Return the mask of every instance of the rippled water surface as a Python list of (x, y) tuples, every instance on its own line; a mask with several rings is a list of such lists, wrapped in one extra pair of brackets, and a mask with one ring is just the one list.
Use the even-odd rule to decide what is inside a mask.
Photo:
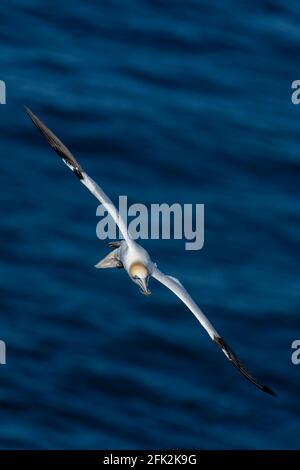
[[(299, 369), (291, 363), (291, 342), (299, 336), (299, 234), (300, 108), (291, 104), (291, 81), (300, 78), (300, 7), (298, 1), (239, 1), (213, 2), (204, 0), (172, 1), (128, 0), (55, 2), (35, 0), (2, 0), (0, 10), (0, 77), (7, 85), (7, 105), (0, 106), (1, 192), (0, 338), (7, 343), (7, 365), (0, 367), (0, 448), (122, 448), (206, 448), (210, 449), (299, 448)], [(92, 266), (108, 252), (107, 243), (96, 239), (96, 202), (46, 146), (21, 108), (27, 103), (69, 146), (90, 175), (96, 179), (114, 200), (126, 193), (130, 202), (205, 203), (205, 247), (200, 251), (185, 251), (183, 241), (154, 240), (143, 243), (163, 270), (180, 278), (216, 327), (255, 373), (278, 392), (277, 400), (263, 394), (242, 378), (210, 341), (194, 318), (172, 294), (153, 281), (151, 297), (143, 297), (121, 270), (96, 271)]]

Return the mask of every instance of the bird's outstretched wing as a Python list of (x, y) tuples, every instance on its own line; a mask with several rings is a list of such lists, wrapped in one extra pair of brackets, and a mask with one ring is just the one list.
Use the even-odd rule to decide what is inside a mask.
[(61, 157), (63, 161), (73, 172), (78, 178), (83, 185), (87, 187), (92, 194), (100, 201), (111, 216), (116, 224), (119, 228), (122, 235), (128, 244), (132, 242), (125, 223), (111, 200), (95, 182), (85, 173), (80, 165), (72, 154), (68, 149), (52, 131), (28, 108), (26, 106), (25, 109), (32, 121), (39, 130), (53, 150)]
[(152, 272), (152, 276), (172, 291), (176, 296), (180, 298), (185, 305), (189, 308), (209, 335), (215, 344), (220, 348), (231, 363), (252, 383), (261, 390), (271, 395), (276, 396), (276, 395), (269, 387), (258, 382), (247, 370), (232, 350), (218, 333), (195, 302), (193, 300), (180, 282), (176, 278), (166, 275), (159, 271), (157, 267), (155, 267)]

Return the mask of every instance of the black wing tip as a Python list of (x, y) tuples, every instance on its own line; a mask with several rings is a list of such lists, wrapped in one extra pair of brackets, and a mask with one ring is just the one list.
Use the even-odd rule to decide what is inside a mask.
[(244, 367), (236, 355), (223, 339), (219, 336), (214, 336), (213, 340), (215, 343), (223, 352), (229, 360), (239, 371), (246, 378), (258, 388), (262, 391), (277, 398), (277, 394), (269, 387), (258, 382)]
[(33, 123), (38, 129), (52, 148), (62, 159), (66, 163), (80, 181), (84, 179), (83, 170), (74, 157), (64, 144), (60, 140), (28, 107), (24, 105), (24, 109), (30, 118)]
[(39, 128), (38, 122), (39, 120), (35, 114), (34, 114), (30, 108), (25, 105), (24, 104), (24, 109), (33, 123)]
[(262, 385), (261, 388), (261, 390), (268, 394), (272, 396), (277, 397), (277, 394), (269, 387), (265, 385)]
[(23, 105), (24, 109), (29, 116), (32, 117), (34, 116), (34, 114), (31, 110), (30, 108), (25, 105)]

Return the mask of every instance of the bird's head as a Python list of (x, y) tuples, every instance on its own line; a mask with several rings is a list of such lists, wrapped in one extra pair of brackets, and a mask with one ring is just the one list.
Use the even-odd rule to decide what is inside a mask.
[(145, 265), (141, 263), (134, 263), (130, 268), (129, 273), (132, 280), (140, 287), (140, 291), (145, 295), (150, 295), (151, 293), (152, 292), (148, 289), (149, 273), (149, 272)]

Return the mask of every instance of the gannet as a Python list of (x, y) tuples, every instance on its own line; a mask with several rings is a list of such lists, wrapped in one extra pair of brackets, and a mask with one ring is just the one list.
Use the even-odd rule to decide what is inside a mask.
[(261, 390), (271, 395), (276, 396), (275, 392), (267, 386), (261, 383), (249, 373), (233, 351), (219, 334), (183, 286), (179, 280), (174, 277), (162, 273), (157, 266), (151, 259), (147, 251), (131, 237), (123, 220), (120, 216), (116, 208), (110, 199), (95, 181), (87, 175), (70, 151), (60, 140), (29, 108), (25, 107), (25, 109), (32, 121), (39, 130), (53, 150), (61, 157), (63, 161), (76, 176), (83, 185), (96, 197), (109, 213), (118, 227), (123, 237), (122, 241), (109, 242), (109, 245), (112, 250), (107, 256), (95, 265), (96, 268), (124, 268), (133, 282), (139, 286), (141, 292), (147, 296), (151, 294), (148, 285), (149, 279), (152, 277), (172, 291), (188, 308), (192, 312), (213, 341), (223, 352), (227, 358), (239, 371), (248, 380)]

